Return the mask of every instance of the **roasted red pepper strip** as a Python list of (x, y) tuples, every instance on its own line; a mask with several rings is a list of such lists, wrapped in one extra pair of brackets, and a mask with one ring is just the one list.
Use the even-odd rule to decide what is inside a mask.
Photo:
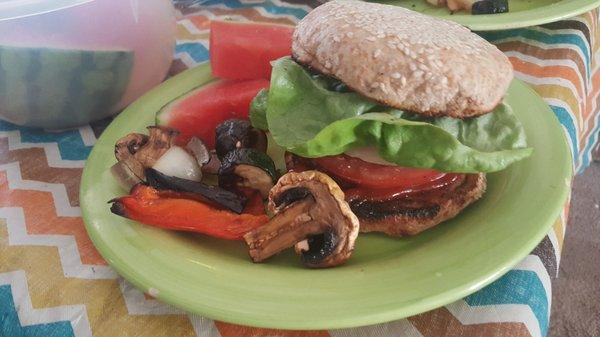
[(242, 240), (244, 234), (251, 230), (267, 223), (269, 219), (266, 215), (238, 214), (225, 210), (218, 209), (205, 203), (187, 198), (183, 195), (177, 199), (177, 192), (163, 193), (144, 185), (139, 185), (133, 188), (130, 195), (114, 199), (111, 211), (116, 214), (145, 224), (167, 229), (200, 233), (222, 239), (237, 240)]
[(259, 191), (254, 189), (248, 188), (239, 188), (241, 193), (245, 195), (247, 199), (247, 202), (243, 212), (248, 214), (259, 215), (265, 214), (265, 206), (263, 202), (262, 197)]

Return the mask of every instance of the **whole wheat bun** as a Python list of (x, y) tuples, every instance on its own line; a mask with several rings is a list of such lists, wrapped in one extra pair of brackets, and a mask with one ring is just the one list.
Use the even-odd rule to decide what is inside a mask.
[(314, 68), (322, 73), (336, 77), (350, 87), (365, 96), (389, 106), (430, 116), (449, 116), (457, 118), (472, 117), (490, 112), (501, 102), (513, 77), (513, 68), (507, 57), (493, 45), (456, 23), (427, 16), (399, 7), (352, 0), (335, 0), (317, 7), (299, 22), (293, 35), (292, 54), (298, 62)]

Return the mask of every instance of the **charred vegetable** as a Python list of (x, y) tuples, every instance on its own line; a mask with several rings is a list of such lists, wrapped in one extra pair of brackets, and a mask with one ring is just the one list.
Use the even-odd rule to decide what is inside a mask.
[(119, 185), (128, 190), (129, 190), (135, 185), (143, 181), (144, 179), (143, 173), (140, 177), (138, 174), (139, 172), (143, 172), (143, 168), (140, 163), (131, 157), (130, 158), (126, 158), (118, 162), (110, 168), (111, 173), (117, 181)]
[(211, 151), (210, 154), (210, 159), (208, 163), (202, 166), (202, 172), (215, 175), (218, 174), (219, 169), (221, 165), (221, 162), (215, 151)]
[(210, 162), (211, 158), (211, 154), (206, 146), (200, 139), (196, 137), (192, 137), (186, 145), (186, 149), (194, 156), (199, 166), (202, 167)]
[(220, 160), (215, 151), (209, 151), (206, 145), (200, 139), (196, 137), (192, 137), (186, 146), (186, 147), (195, 157), (197, 161), (200, 166), (203, 173), (214, 174), (218, 174), (218, 171), (221, 164)]
[(268, 219), (267, 215), (238, 214), (215, 208), (206, 203), (190, 198), (186, 195), (171, 191), (160, 191), (151, 187), (139, 184), (133, 188), (130, 195), (111, 200), (111, 211), (115, 214), (149, 225), (172, 230), (196, 232), (223, 239), (238, 240), (242, 239), (245, 233), (266, 223)]
[(134, 157), (137, 160), (145, 167), (152, 167), (157, 160), (168, 150), (174, 145), (175, 139), (179, 133), (178, 131), (170, 128), (157, 126), (148, 126), (149, 134), (149, 138), (146, 144), (139, 148), (137, 152), (135, 152)]
[(243, 211), (247, 200), (244, 196), (239, 195), (223, 189), (219, 187), (207, 185), (200, 182), (188, 180), (166, 175), (154, 169), (150, 168), (145, 170), (146, 181), (148, 185), (159, 190), (171, 190), (179, 192), (184, 192), (196, 194), (216, 204), (239, 214)]
[(145, 167), (152, 167), (157, 160), (166, 152), (170, 149), (178, 132), (175, 130), (163, 127), (148, 127), (149, 132), (149, 136), (137, 133), (132, 133), (118, 140), (115, 146), (115, 156), (118, 161), (118, 163), (111, 167), (111, 172), (124, 188), (129, 189), (136, 183), (142, 182), (145, 178), (144, 171)]
[(358, 220), (344, 200), (344, 194), (336, 183), (329, 176), (317, 171), (306, 171), (299, 173), (289, 173), (283, 176), (273, 188), (269, 197), (269, 208), (275, 215), (267, 224), (246, 234), (244, 238), (249, 247), (249, 254), (254, 262), (260, 262), (287, 248), (294, 246), (297, 253), (301, 255), (302, 262), (307, 266), (313, 268), (331, 267), (344, 263), (352, 253), (359, 228)]
[(509, 11), (508, 2), (507, 0), (481, 0), (473, 3), (471, 9), (471, 13), (476, 15), (479, 14), (491, 14), (504, 13)]
[(217, 155), (222, 158), (230, 152), (236, 149), (247, 148), (254, 148), (264, 152), (267, 147), (267, 139), (264, 133), (261, 131), (252, 127), (249, 121), (238, 119), (229, 119), (218, 125), (216, 129), (215, 147)]
[(252, 188), (258, 190), (264, 198), (267, 198), (271, 189), (277, 180), (277, 172), (273, 161), (266, 153), (253, 149), (240, 148), (230, 152), (222, 159), (219, 171), (219, 184), (226, 188), (235, 186)]
[(133, 156), (142, 147), (147, 144), (149, 138), (147, 135), (136, 133), (132, 133), (118, 140), (115, 146), (115, 156), (119, 162), (120, 161)]

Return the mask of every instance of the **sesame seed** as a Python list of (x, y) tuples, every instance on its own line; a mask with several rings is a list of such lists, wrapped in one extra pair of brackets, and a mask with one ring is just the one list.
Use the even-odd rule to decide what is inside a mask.
[(378, 58), (382, 53), (383, 52), (379, 49), (376, 49), (373, 55), (373, 58)]
[(379, 85), (380, 89), (385, 93), (388, 93), (388, 90), (385, 84), (384, 83), (380, 83), (380, 87)]
[(390, 76), (395, 79), (399, 79), (401, 76), (401, 74), (397, 72), (395, 72), (390, 75)]

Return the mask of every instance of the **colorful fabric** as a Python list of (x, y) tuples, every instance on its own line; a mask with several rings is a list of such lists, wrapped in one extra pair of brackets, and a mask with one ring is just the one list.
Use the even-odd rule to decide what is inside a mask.
[[(94, 248), (84, 229), (78, 199), (78, 187), (84, 161), (106, 123), (100, 123), (69, 131), (54, 133), (27, 129), (0, 121), (0, 337), (15, 337), (49, 336), (53, 337), (152, 336), (224, 336), (331, 336), (335, 337), (378, 336), (423, 336), (427, 337), (460, 336), (547, 336), (551, 304), (551, 281), (557, 274), (569, 203), (549, 233), (533, 252), (511, 271), (487, 287), (459, 301), (433, 311), (393, 322), (360, 328), (328, 331), (283, 331), (245, 327), (211, 320), (185, 313), (143, 294), (118, 276), (106, 263)], [(532, 85), (550, 106), (563, 125), (574, 155), (573, 163), (579, 172), (589, 165), (591, 148), (597, 140), (599, 124), (598, 95), (600, 88), (600, 72), (598, 68), (598, 10), (578, 17), (538, 27), (482, 34), (510, 56), (519, 78)], [(216, 18), (293, 24), (318, 3), (295, 1), (182, 0), (174, 2), (181, 15), (173, 73), (208, 60), (208, 21)]]

